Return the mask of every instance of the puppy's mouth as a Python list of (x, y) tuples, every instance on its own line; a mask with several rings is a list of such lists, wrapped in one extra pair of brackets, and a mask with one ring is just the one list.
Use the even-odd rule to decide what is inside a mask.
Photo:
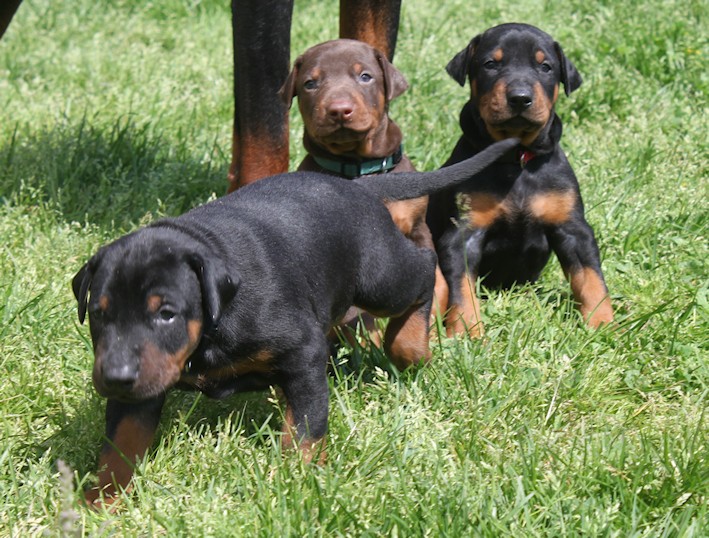
[(486, 121), (485, 123), (488, 131), (493, 138), (498, 141), (509, 138), (520, 138), (523, 145), (529, 145), (537, 136), (546, 123), (537, 121), (527, 118), (520, 114), (507, 119), (501, 120)]
[(99, 395), (105, 398), (112, 399), (126, 403), (138, 403), (145, 400), (154, 398), (165, 393), (174, 386), (175, 382), (164, 385), (161, 382), (139, 381), (131, 385), (119, 386), (107, 383), (101, 378), (94, 377), (94, 386)]
[(541, 118), (537, 113), (531, 117), (524, 111), (517, 114), (513, 112), (504, 117), (500, 116), (488, 119), (487, 123), (491, 128), (508, 130), (518, 132), (529, 132), (537, 130), (544, 126), (547, 118)]
[[(94, 387), (101, 396), (125, 402), (137, 402), (156, 397), (166, 392), (176, 384), (179, 379), (185, 355), (183, 349), (174, 354), (169, 354), (146, 342), (142, 347), (138, 356), (133, 356), (129, 353), (97, 349), (92, 375)], [(120, 358), (115, 358), (117, 354), (121, 354)]]
[(357, 130), (349, 128), (340, 127), (333, 130), (321, 130), (310, 135), (312, 139), (331, 153), (338, 155), (348, 153), (356, 152), (368, 134), (368, 130)]

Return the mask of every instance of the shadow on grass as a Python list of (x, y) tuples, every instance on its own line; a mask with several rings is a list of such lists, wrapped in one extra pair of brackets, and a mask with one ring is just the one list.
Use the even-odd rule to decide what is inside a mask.
[[(156, 447), (164, 443), (173, 444), (173, 437), (183, 435), (175, 431), (176, 423), (183, 423), (178, 429), (190, 430), (200, 437), (218, 432), (226, 427), (231, 434), (241, 436), (259, 450), (270, 450), (277, 445), (284, 419), (286, 404), (279, 389), (240, 393), (221, 399), (210, 399), (197, 392), (177, 390), (170, 391), (163, 410), (156, 436), (148, 451), (147, 458), (152, 458)], [(25, 448), (32, 460), (38, 461), (50, 451), (52, 460), (62, 460), (75, 470), (80, 481), (90, 480), (80, 486), (85, 489), (92, 483), (90, 476), (95, 474), (101, 448), (104, 442), (105, 414), (106, 401), (89, 386), (86, 397), (76, 406), (74, 413), (68, 416), (63, 408), (47, 414), (46, 420), (55, 426), (58, 431), (43, 439), (28, 439)], [(347, 387), (357, 386), (375, 379), (374, 371), (376, 366), (389, 372), (393, 384), (402, 376), (406, 379), (417, 375), (421, 368), (413, 368), (400, 374), (378, 349), (369, 354), (350, 350), (358, 358), (331, 367), (330, 373), (333, 385), (343, 384)]]
[[(17, 126), (12, 137), (0, 147), (0, 199), (19, 205), (32, 205), (44, 201), (68, 221), (87, 222), (103, 228), (130, 229), (149, 212), (165, 215), (178, 215), (205, 201), (214, 193), (219, 196), (226, 192), (226, 161), (216, 144), (203, 148), (196, 147), (193, 134), (178, 132), (171, 138), (180, 142), (166, 142), (159, 133), (154, 132), (151, 125), (138, 126), (129, 119), (119, 119), (113, 126), (93, 125), (85, 118), (77, 124), (62, 124), (38, 133), (21, 133)], [(224, 166), (213, 167), (212, 160), (222, 161)]]
[[(155, 437), (145, 458), (151, 459), (160, 443), (174, 443), (175, 427), (178, 421), (201, 437), (208, 432), (217, 433), (227, 420), (236, 425), (230, 432), (251, 440), (257, 447), (266, 447), (268, 432), (279, 432), (282, 421), (279, 411), (270, 400), (270, 393), (266, 391), (245, 393), (231, 396), (222, 400), (209, 399), (197, 393), (174, 390), (168, 396)], [(38, 461), (51, 451), (51, 460), (62, 460), (75, 470), (80, 480), (96, 473), (101, 448), (104, 443), (105, 413), (106, 400), (90, 389), (90, 393), (76, 409), (76, 413), (69, 417), (62, 412), (47, 415), (47, 420), (57, 426), (57, 432), (44, 439), (28, 439), (24, 449), (31, 460)]]

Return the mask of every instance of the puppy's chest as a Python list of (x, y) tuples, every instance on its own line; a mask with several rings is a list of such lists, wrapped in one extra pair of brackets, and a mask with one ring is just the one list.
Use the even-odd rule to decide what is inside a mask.
[(471, 228), (484, 229), (497, 225), (515, 228), (521, 226), (555, 226), (563, 224), (571, 218), (578, 202), (577, 194), (572, 188), (528, 181), (522, 176), (508, 188), (486, 188), (476, 191), (459, 193), (456, 200), (461, 216)]

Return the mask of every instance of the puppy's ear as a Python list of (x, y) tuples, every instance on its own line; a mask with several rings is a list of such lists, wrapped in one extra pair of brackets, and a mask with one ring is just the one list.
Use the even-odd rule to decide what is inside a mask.
[(387, 58), (381, 51), (376, 50), (376, 57), (384, 76), (385, 93), (386, 101), (389, 102), (403, 93), (410, 86), (404, 76)]
[(565, 93), (567, 96), (581, 86), (582, 82), (582, 77), (571, 61), (568, 60), (559, 44), (555, 41), (554, 45), (560, 64), (560, 80), (564, 86)]
[(88, 295), (93, 277), (103, 255), (102, 251), (99, 251), (82, 267), (74, 277), (72, 281), (72, 286), (73, 292), (78, 302), (78, 317), (81, 324), (84, 324), (87, 309)]
[(203, 318), (207, 328), (213, 328), (217, 326), (223, 312), (226, 307), (235, 296), (239, 283), (238, 277), (230, 275), (227, 271), (225, 265), (219, 260), (215, 260), (210, 256), (195, 253), (189, 256), (188, 262), (197, 275), (200, 283), (202, 298)]
[(447, 65), (446, 68), (447, 73), (457, 82), (462, 86), (465, 86), (466, 78), (470, 70), (470, 63), (474, 53), (480, 41), (482, 33), (474, 37), (467, 46), (453, 57)]
[(295, 85), (299, 70), (303, 60), (303, 56), (299, 56), (295, 61), (292, 69), (288, 75), (283, 85), (279, 90), (278, 94), (284, 104), (285, 104), (290, 108), (292, 104), (293, 98), (297, 96), (297, 93)]

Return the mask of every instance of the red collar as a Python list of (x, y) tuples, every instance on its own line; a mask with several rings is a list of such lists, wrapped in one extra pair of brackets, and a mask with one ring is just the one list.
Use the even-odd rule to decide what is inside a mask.
[(536, 157), (536, 154), (528, 150), (523, 150), (521, 148), (518, 152), (519, 163), (521, 168), (525, 168), (525, 167), (530, 161)]

